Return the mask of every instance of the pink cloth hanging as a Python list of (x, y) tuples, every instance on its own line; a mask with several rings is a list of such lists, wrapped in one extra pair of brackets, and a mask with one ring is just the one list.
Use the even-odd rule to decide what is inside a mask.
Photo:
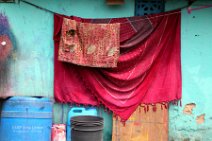
[[(181, 99), (181, 90), (182, 86), (181, 73), (180, 42), (180, 37), (181, 15), (180, 11), (173, 11), (160, 14), (157, 14), (140, 17), (117, 18), (107, 19), (86, 19), (72, 16), (70, 17), (54, 14), (54, 41), (55, 45), (54, 74), (54, 94), (56, 102), (67, 103), (72, 103), (88, 105), (97, 105), (102, 104), (123, 120), (127, 120), (140, 104), (146, 104), (167, 103)], [(121, 54), (118, 61), (117, 68), (103, 68), (105, 69), (96, 68), (82, 67), (62, 62), (57, 60), (62, 25), (64, 17), (83, 23), (120, 23), (120, 52)]]

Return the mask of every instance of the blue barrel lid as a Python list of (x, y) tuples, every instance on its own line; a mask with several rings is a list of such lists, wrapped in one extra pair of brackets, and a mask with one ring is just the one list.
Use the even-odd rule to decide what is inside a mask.
[(52, 118), (53, 102), (51, 99), (42, 97), (30, 97), (20, 96), (16, 96), (5, 100), (2, 105), (2, 109), (1, 114), (2, 117), (6, 117), (23, 118)]
[(44, 97), (39, 98), (35, 97), (15, 96), (16, 97), (12, 97), (4, 101), (2, 105), (2, 111), (11, 111), (28, 112), (37, 112), (35, 111), (44, 112), (52, 112), (53, 101), (51, 99)]
[(15, 97), (11, 97), (7, 100), (5, 101), (34, 101), (37, 102), (35, 101), (44, 102), (52, 102), (52, 100), (48, 98), (44, 97), (34, 97), (20, 96), (13, 96)]

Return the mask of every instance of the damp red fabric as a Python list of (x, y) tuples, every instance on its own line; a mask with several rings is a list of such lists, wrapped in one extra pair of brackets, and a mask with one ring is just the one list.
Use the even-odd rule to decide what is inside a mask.
[[(181, 45), (180, 40), (181, 15), (180, 11), (169, 12), (139, 17), (118, 18), (106, 19), (88, 19), (72, 16), (70, 17), (54, 14), (54, 43), (55, 47), (54, 68), (54, 94), (56, 102), (67, 103), (71, 103), (87, 105), (97, 105), (102, 104), (123, 120), (127, 120), (140, 104), (146, 104), (167, 103), (181, 99), (182, 88), (181, 69), (181, 62), (180, 49)], [(63, 18), (64, 17), (84, 23), (120, 23), (120, 56), (118, 61), (117, 68), (97, 68), (83, 67), (58, 61), (57, 57)]]

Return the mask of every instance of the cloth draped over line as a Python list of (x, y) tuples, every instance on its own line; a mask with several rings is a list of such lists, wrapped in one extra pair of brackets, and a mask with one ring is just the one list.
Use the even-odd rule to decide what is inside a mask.
[(59, 46), (59, 50), (58, 59), (61, 61), (67, 62), (83, 66), (97, 67), (106, 68), (110, 68), (117, 67), (117, 62), (119, 57), (120, 43), (119, 38), (120, 40), (120, 34), (119, 29), (120, 31), (120, 25), (119, 23), (109, 24), (101, 24), (87, 23), (77, 22), (74, 20), (63, 18), (63, 22), (62, 26), (60, 43)]
[[(54, 17), (54, 43), (55, 47), (54, 58), (54, 94), (56, 102), (67, 103), (71, 103), (87, 105), (97, 105), (102, 104), (116, 115), (120, 117), (123, 121), (127, 120), (140, 104), (146, 104), (168, 103), (172, 101), (176, 101), (181, 99), (182, 80), (181, 75), (180, 36), (181, 18), (181, 14), (179, 10), (175, 11), (139, 17), (135, 17), (103, 19), (88, 19), (72, 16), (71, 17), (55, 14)], [(120, 23), (120, 55), (116, 68), (96, 68), (84, 67), (62, 62), (57, 59), (62, 24), (64, 17), (84, 23)]]

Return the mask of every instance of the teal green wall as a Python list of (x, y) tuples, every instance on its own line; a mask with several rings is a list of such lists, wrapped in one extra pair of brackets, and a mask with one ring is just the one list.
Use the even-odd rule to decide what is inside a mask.
[[(182, 107), (171, 106), (169, 114), (169, 133), (170, 141), (212, 141), (212, 107), (211, 103), (212, 99), (212, 8), (210, 8), (194, 11), (190, 14), (187, 13), (187, 10), (183, 10), (182, 15), (181, 40), (182, 46), (182, 64), (183, 86), (183, 90)], [(183, 110), (186, 104), (190, 103), (194, 103), (197, 105), (193, 110), (193, 114), (189, 115), (183, 114)], [(196, 121), (197, 116), (202, 115), (200, 114), (205, 114), (205, 122), (202, 124), (197, 124)], [(175, 8), (180, 5), (179, 1), (175, 3), (167, 2), (167, 10), (170, 9)], [(212, 4), (212, 1), (201, 1), (193, 4), (193, 8), (201, 5)]]
[[(212, 26), (212, 8), (202, 10), (196, 11), (189, 14), (183, 9), (182, 16), (182, 62), (183, 84), (183, 92), (182, 107), (170, 106), (169, 122), (169, 141), (208, 141), (212, 140), (212, 112), (210, 104), (212, 100), (211, 94), (212, 94)], [(18, 50), (13, 56), (14, 60), (11, 65), (11, 75), (10, 80), (11, 84), (11, 88), (7, 93), (14, 93), (18, 95), (53, 96), (53, 42), (52, 38), (53, 26), (53, 15), (49, 13), (28, 5), (21, 2), (20, 4), (0, 4), (0, 12), (7, 14), (13, 32), (16, 37)], [(134, 0), (125, 0), (126, 4), (119, 6), (108, 6), (105, 4), (105, 0), (58, 0), (31, 0), (31, 2), (56, 12), (67, 15), (74, 15), (82, 17), (88, 17), (92, 18), (133, 16), (134, 12)], [(66, 114), (70, 107), (66, 105), (63, 106), (56, 103), (55, 108), (55, 117), (54, 121), (58, 123), (66, 121)], [(105, 113), (100, 108), (99, 113), (104, 116), (106, 120), (105, 129), (105, 141), (110, 140), (111, 116)], [(176, 0), (166, 2), (166, 10), (174, 9), (186, 4)], [(196, 105), (191, 116), (183, 114), (184, 106), (189, 103), (195, 103)], [(196, 124), (196, 117), (201, 114), (205, 114), (205, 122), (202, 124)], [(212, 4), (210, 1), (202, 1), (194, 4), (196, 6), (204, 4)]]
[[(9, 94), (14, 93), (18, 95), (50, 96), (53, 97), (53, 42), (52, 38), (53, 34), (53, 16), (51, 13), (43, 11), (27, 4), (20, 2), (20, 4), (0, 4), (0, 12), (5, 13), (9, 20), (13, 32), (16, 37), (18, 49), (16, 54), (14, 56), (15, 61), (11, 65), (11, 88), (8, 92)], [(40, 6), (62, 14), (69, 15), (74, 15), (84, 17), (94, 17), (92, 18), (109, 17), (132, 16), (133, 12), (134, 5), (133, 0), (127, 0), (126, 4), (122, 6), (107, 6), (104, 0), (99, 0), (79, 0), (50, 0), (46, 1), (42, 0), (31, 0), (30, 2)]]
[[(20, 4), (0, 4), (0, 12), (4, 13), (8, 18), (11, 25), (11, 29), (16, 37), (18, 50), (13, 56), (13, 60), (11, 66), (10, 65), (11, 76), (10, 78), (11, 88), (8, 92), (8, 94), (12, 94), (28, 96), (44, 96), (53, 97), (53, 39), (52, 41), (53, 33), (53, 14), (41, 10), (21, 2)], [(35, 0), (27, 0), (35, 4), (46, 8), (61, 14), (70, 15), (74, 15), (87, 18), (117, 17), (128, 16), (133, 16), (134, 12), (134, 0), (126, 0), (126, 4), (121, 6), (107, 6), (104, 0)], [(65, 123), (67, 119), (67, 113), (70, 108), (68, 105), (55, 104), (54, 109), (54, 123)], [(99, 115), (104, 117), (105, 121), (104, 132), (104, 141), (111, 141), (112, 119), (112, 115), (105, 113), (101, 107), (98, 111)]]

